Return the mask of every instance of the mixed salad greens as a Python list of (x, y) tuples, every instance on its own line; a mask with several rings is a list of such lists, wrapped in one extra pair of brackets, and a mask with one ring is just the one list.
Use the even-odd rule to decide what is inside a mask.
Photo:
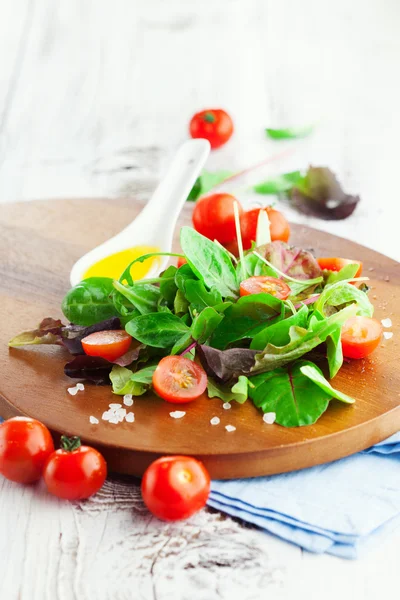
[[(364, 290), (353, 285), (360, 264), (348, 264), (337, 272), (322, 271), (317, 261), (309, 251), (291, 246), (281, 241), (274, 241), (250, 250), (237, 259), (217, 242), (213, 242), (189, 227), (182, 227), (180, 238), (185, 264), (179, 267), (170, 266), (157, 278), (135, 281), (130, 276), (131, 262), (118, 281), (100, 277), (85, 279), (70, 290), (63, 299), (62, 310), (70, 325), (51, 318), (45, 318), (36, 329), (21, 334), (10, 340), (10, 346), (53, 344), (64, 346), (74, 357), (64, 368), (69, 377), (89, 380), (97, 384), (111, 384), (114, 394), (142, 395), (152, 388), (154, 373), (162, 357), (179, 355), (201, 364), (207, 375), (208, 397), (217, 397), (226, 402), (252, 402), (264, 413), (275, 412), (277, 424), (288, 427), (312, 424), (323, 414), (332, 398), (348, 404), (355, 400), (333, 388), (318, 365), (326, 366), (332, 379), (343, 364), (341, 329), (345, 322), (356, 315), (371, 317), (374, 309)], [(81, 341), (94, 332), (119, 330), (123, 328), (132, 338), (129, 349), (115, 361), (85, 354)], [(283, 300), (273, 290), (243, 295), (241, 284), (250, 278), (260, 276), (275, 278), (288, 288), (288, 295)], [(145, 260), (149, 254), (132, 262)]]

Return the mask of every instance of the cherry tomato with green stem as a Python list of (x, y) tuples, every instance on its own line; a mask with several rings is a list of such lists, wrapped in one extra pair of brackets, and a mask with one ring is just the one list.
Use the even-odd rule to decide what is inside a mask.
[(192, 138), (200, 138), (207, 139), (210, 143), (212, 149), (218, 148), (225, 144), (232, 136), (234, 129), (233, 121), (227, 112), (221, 109), (209, 109), (196, 113), (191, 119), (189, 127), (190, 134)]

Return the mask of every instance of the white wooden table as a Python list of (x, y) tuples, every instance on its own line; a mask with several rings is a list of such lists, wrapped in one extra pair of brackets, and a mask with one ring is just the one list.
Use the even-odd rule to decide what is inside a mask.
[[(335, 0), (167, 0), (0, 0), (0, 202), (74, 196), (149, 196), (174, 149), (187, 136), (187, 122), (193, 112), (204, 107), (225, 106), (234, 117), (237, 132), (227, 147), (212, 154), (207, 167), (236, 170), (254, 163), (285, 147), (264, 139), (263, 127), (319, 123), (315, 134), (307, 140), (291, 143), (294, 154), (251, 176), (254, 182), (276, 172), (306, 167), (310, 163), (333, 167), (348, 190), (361, 193), (362, 201), (351, 219), (332, 223), (309, 220), (287, 209), (288, 217), (351, 238), (400, 260), (400, 245), (398, 240), (400, 107), (399, 63), (400, 55), (400, 5), (398, 0)], [(48, 496), (41, 487), (23, 488), (0, 479), (0, 598), (6, 600), (149, 600), (277, 599), (308, 598), (372, 600), (399, 589), (399, 533), (361, 560), (349, 561), (308, 554), (267, 534), (242, 525), (219, 514), (203, 511), (184, 524), (164, 525), (149, 516), (143, 506), (138, 489), (131, 481), (110, 480), (96, 498), (80, 504), (67, 504)]]

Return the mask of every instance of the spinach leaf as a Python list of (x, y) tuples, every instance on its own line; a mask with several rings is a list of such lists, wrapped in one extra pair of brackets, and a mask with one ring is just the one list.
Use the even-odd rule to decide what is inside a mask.
[(189, 327), (176, 315), (165, 313), (152, 313), (154, 314), (142, 315), (137, 317), (128, 322), (125, 328), (128, 333), (135, 339), (147, 345), (158, 348), (170, 348), (181, 339), (184, 334), (189, 332)]
[(150, 386), (152, 383), (152, 378), (155, 371), (158, 365), (154, 364), (155, 365), (149, 365), (137, 371), (130, 376), (132, 381)]
[(138, 262), (140, 263), (144, 262), (150, 258), (161, 256), (179, 257), (184, 258), (182, 254), (173, 253), (169, 252), (154, 252), (145, 254), (134, 259), (126, 268), (120, 277), (119, 282), (123, 284), (126, 282), (126, 284), (131, 286), (136, 284), (131, 275), (131, 269), (134, 264)]
[(329, 314), (339, 308), (349, 303), (356, 303), (357, 309), (356, 315), (372, 317), (374, 309), (366, 294), (355, 286), (345, 282), (339, 281), (339, 282), (326, 287), (317, 300), (314, 305), (315, 309), (324, 315)]
[(343, 356), (341, 340), (341, 326), (338, 326), (326, 339), (327, 353), (327, 357), (330, 377), (333, 378), (337, 374), (341, 367), (343, 363)]
[(17, 347), (29, 345), (46, 344), (51, 344), (62, 345), (62, 338), (61, 333), (64, 326), (60, 320), (56, 320), (52, 318), (44, 318), (41, 322), (35, 329), (20, 333), (9, 341), (9, 347)]
[(327, 220), (339, 220), (349, 217), (354, 211), (357, 205), (360, 200), (359, 196), (350, 195), (345, 193), (335, 175), (331, 170), (325, 167), (310, 167), (306, 175), (292, 190), (290, 196), (291, 203), (302, 213), (315, 216)]
[(174, 310), (175, 314), (181, 316), (187, 313), (188, 312), (189, 304), (184, 294), (181, 290), (178, 289), (174, 301)]
[(109, 376), (113, 365), (106, 360), (100, 357), (95, 357), (84, 355), (79, 355), (65, 365), (64, 369), (65, 375), (71, 378), (85, 379), (99, 385), (109, 385), (110, 381)]
[(235, 401), (242, 405), (247, 400), (248, 396), (248, 385), (249, 381), (246, 376), (239, 376), (237, 383), (232, 386), (218, 384), (210, 378), (208, 379), (207, 388), (209, 398), (217, 397), (221, 399), (225, 402)]
[(144, 394), (147, 390), (149, 388), (141, 382), (133, 381), (132, 378), (133, 372), (126, 368), (114, 365), (109, 376), (112, 384), (112, 390), (114, 394), (120, 395), (131, 394), (137, 396)]
[(327, 394), (332, 398), (336, 399), (343, 402), (347, 404), (352, 404), (356, 401), (346, 394), (334, 389), (328, 381), (324, 377), (321, 370), (314, 364), (310, 362), (302, 360), (303, 364), (300, 368), (302, 374), (309, 378), (314, 383)]
[(71, 322), (78, 325), (89, 326), (104, 320), (119, 315), (112, 300), (113, 286), (113, 279), (104, 277), (92, 277), (82, 281), (75, 286), (67, 293), (62, 302), (62, 310), (67, 319)]
[(348, 280), (354, 278), (359, 268), (359, 265), (353, 263), (345, 266), (339, 271), (328, 271), (329, 274), (326, 281), (326, 285), (331, 285), (340, 281)]
[(353, 316), (357, 313), (357, 309), (356, 305), (351, 305), (338, 312), (320, 321), (315, 318), (312, 318), (307, 329), (295, 326), (291, 327), (289, 332), (290, 340), (285, 346), (276, 346), (272, 344), (268, 344), (262, 352), (255, 355), (255, 367), (252, 369), (253, 373), (261, 373), (273, 370), (299, 358), (326, 340), (329, 335), (336, 331), (337, 327), (342, 325), (349, 318)]
[(234, 304), (225, 311), (225, 317), (215, 331), (211, 341), (211, 345), (219, 349), (225, 349), (230, 343), (247, 338), (252, 338), (260, 331), (265, 328), (266, 323), (273, 323), (283, 317), (285, 309), (284, 303), (276, 297), (266, 293), (262, 293), (242, 297)]
[(315, 384), (306, 374), (302, 372), (302, 368), (310, 365), (317, 370), (316, 366), (307, 361), (298, 361), (294, 363), (255, 377), (249, 378), (254, 387), (249, 387), (249, 395), (257, 408), (261, 408), (264, 413), (271, 412), (276, 413), (276, 422), (285, 427), (304, 426), (314, 424), (327, 408), (332, 394), (325, 391)]
[(188, 346), (190, 346), (193, 341), (190, 329), (187, 333), (186, 333), (175, 343), (170, 352), (171, 355), (182, 354)]
[(295, 184), (299, 183), (302, 178), (301, 171), (295, 171), (280, 175), (253, 186), (254, 191), (261, 194), (272, 194), (276, 195), (291, 190)]
[(201, 196), (206, 194), (213, 188), (227, 179), (233, 174), (231, 171), (223, 170), (212, 172), (204, 170), (201, 174), (197, 179), (186, 201), (195, 201)]
[(273, 268), (269, 266), (251, 251), (244, 255), (243, 259), (239, 260), (236, 268), (237, 276), (242, 281), (243, 266), (246, 273), (248, 277), (261, 275), (279, 278), (279, 274)]
[(207, 341), (224, 318), (224, 317), (211, 307), (207, 307), (198, 314), (193, 321), (191, 328), (191, 334), (194, 340), (203, 345)]
[(308, 314), (308, 310), (307, 306), (302, 306), (297, 313), (272, 325), (268, 325), (258, 333), (254, 337), (251, 342), (250, 349), (263, 350), (268, 344), (272, 344), (276, 346), (283, 346), (291, 341), (289, 334), (291, 326), (307, 327)]
[(197, 348), (198, 355), (202, 365), (208, 375), (220, 382), (225, 383), (236, 380), (239, 376), (251, 374), (255, 363), (255, 357), (257, 351), (244, 348), (234, 348), (223, 351), (204, 345), (199, 345)]
[(204, 282), (205, 286), (210, 289), (215, 287), (221, 294), (225, 298), (237, 297), (239, 289), (238, 281), (236, 275), (229, 253), (221, 246), (209, 240), (190, 227), (183, 227), (181, 231), (180, 240), (181, 246), (190, 267), (200, 280)]
[(177, 270), (175, 274), (175, 282), (178, 289), (184, 294), (186, 293), (186, 283), (190, 280), (197, 280), (196, 276), (187, 262)]
[(217, 289), (213, 288), (209, 291), (206, 288), (203, 282), (199, 280), (188, 279), (185, 283), (185, 294), (186, 298), (190, 304), (192, 310), (196, 310), (199, 314), (204, 308), (210, 307), (214, 307), (222, 302), (222, 297), (220, 293)]
[(166, 301), (169, 306), (172, 307), (177, 290), (177, 286), (175, 282), (175, 277), (178, 270), (175, 266), (171, 265), (161, 274), (160, 291), (162, 296)]
[(124, 286), (118, 281), (114, 281), (113, 284), (114, 288), (123, 296), (138, 310), (140, 314), (148, 314), (157, 311), (158, 302), (160, 298), (161, 293), (159, 288), (151, 284), (143, 283), (136, 283), (132, 286)]
[(280, 129), (266, 128), (265, 131), (268, 137), (275, 140), (282, 140), (304, 138), (311, 134), (314, 128), (313, 124), (308, 126), (293, 128), (286, 128)]

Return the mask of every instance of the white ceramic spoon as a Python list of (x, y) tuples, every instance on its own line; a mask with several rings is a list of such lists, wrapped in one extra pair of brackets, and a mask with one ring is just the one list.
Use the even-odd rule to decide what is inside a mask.
[[(188, 195), (191, 190), (205, 163), (210, 150), (210, 143), (203, 139), (195, 139), (186, 142), (179, 148), (165, 176), (156, 189), (151, 199), (132, 223), (119, 233), (81, 257), (74, 265), (71, 271), (70, 280), (72, 286), (76, 285), (83, 277), (88, 268), (100, 260), (117, 252), (142, 245), (157, 247), (160, 252), (171, 252), (174, 229), (179, 215)], [(170, 257), (159, 257), (159, 259), (145, 277), (153, 277), (165, 267)]]

